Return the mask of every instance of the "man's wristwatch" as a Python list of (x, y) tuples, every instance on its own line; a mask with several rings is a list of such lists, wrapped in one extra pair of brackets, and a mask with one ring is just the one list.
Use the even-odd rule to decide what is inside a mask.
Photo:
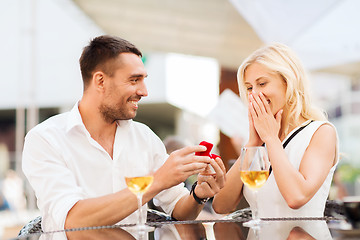
[(209, 199), (210, 198), (202, 198), (202, 199), (198, 197), (195, 193), (195, 187), (197, 186), (197, 182), (196, 180), (192, 186), (190, 193), (198, 204), (202, 204), (206, 203)]

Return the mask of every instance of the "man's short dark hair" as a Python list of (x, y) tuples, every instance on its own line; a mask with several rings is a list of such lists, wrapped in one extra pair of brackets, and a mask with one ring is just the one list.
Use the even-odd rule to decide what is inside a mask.
[(102, 35), (95, 38), (90, 41), (89, 45), (84, 48), (81, 56), (79, 60), (80, 64), (80, 68), (84, 85), (84, 89), (86, 89), (95, 70), (99, 69), (105, 73), (111, 76), (113, 74), (114, 66), (112, 60), (114, 60), (118, 57), (120, 53), (133, 53), (142, 58), (142, 54), (139, 49), (136, 48), (136, 46), (126, 40), (118, 37), (106, 35)]

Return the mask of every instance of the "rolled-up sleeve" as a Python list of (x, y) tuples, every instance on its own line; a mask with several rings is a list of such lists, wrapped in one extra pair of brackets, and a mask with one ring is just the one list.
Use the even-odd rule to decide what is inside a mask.
[(184, 196), (189, 194), (189, 191), (185, 188), (184, 183), (180, 183), (180, 184), (165, 190), (156, 195), (154, 199), (154, 204), (157, 206), (161, 206), (164, 211), (168, 214), (171, 215), (174, 209), (177, 202)]

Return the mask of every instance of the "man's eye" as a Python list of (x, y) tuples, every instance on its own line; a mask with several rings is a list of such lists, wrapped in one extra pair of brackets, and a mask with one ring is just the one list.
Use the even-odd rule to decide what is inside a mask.
[(266, 82), (263, 82), (258, 85), (262, 86), (266, 85)]
[(130, 81), (136, 83), (138, 80), (139, 79), (133, 79)]
[(252, 91), (252, 87), (247, 87), (247, 91)]

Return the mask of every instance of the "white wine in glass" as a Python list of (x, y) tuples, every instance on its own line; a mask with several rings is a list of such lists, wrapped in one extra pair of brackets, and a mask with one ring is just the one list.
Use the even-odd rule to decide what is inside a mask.
[(250, 188), (253, 189), (257, 189), (263, 186), (267, 180), (269, 176), (269, 170), (262, 170), (260, 171), (241, 171), (240, 173), (242, 181)]
[(127, 186), (129, 190), (137, 196), (138, 212), (138, 219), (136, 225), (136, 229), (140, 232), (147, 232), (152, 231), (155, 229), (145, 224), (146, 220), (146, 213), (143, 209), (142, 205), (142, 199), (143, 195), (150, 187), (153, 182), (154, 179), (152, 173), (153, 173), (153, 169), (148, 169), (147, 171), (148, 173), (141, 176), (140, 176), (136, 173), (128, 173), (125, 177), (125, 181)]
[(149, 188), (151, 185), (153, 181), (153, 176), (149, 175), (150, 176), (136, 177), (125, 177), (126, 184), (130, 191), (137, 195), (145, 193)]
[(240, 177), (243, 183), (252, 190), (254, 191), (255, 199), (255, 205), (252, 209), (252, 220), (244, 223), (243, 225), (247, 227), (256, 227), (261, 225), (262, 223), (261, 219), (258, 217), (257, 196), (257, 190), (263, 186), (266, 182), (269, 176), (269, 172), (270, 164), (266, 148), (262, 146), (257, 146), (255, 147), (246, 147), (242, 148), (240, 158)]

